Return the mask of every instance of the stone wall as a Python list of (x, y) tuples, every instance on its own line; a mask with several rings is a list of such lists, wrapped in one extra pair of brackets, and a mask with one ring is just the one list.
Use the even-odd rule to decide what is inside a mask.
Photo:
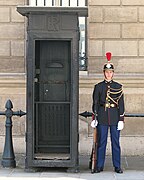
[(25, 30), (24, 17), (17, 13), (16, 8), (17, 5), (23, 5), (25, 4), (24, 0), (1, 0), (0, 3), (0, 73), (24, 73), (25, 71), (24, 53), (25, 49), (24, 41), (25, 35)]
[[(25, 64), (25, 36), (26, 32), (25, 27), (26, 26), (24, 17), (21, 16), (16, 10), (16, 5), (24, 5), (26, 2), (26, 0), (1, 0), (0, 3), (0, 111), (5, 111), (5, 104), (8, 99), (11, 99), (14, 107), (13, 110), (15, 111), (20, 110), (26, 111), (26, 77), (25, 73), (26, 69)], [(25, 152), (25, 117), (21, 117), (13, 116), (13, 126), (12, 130), (13, 132), (14, 150), (18, 153)], [(0, 153), (3, 152), (5, 137), (5, 116), (0, 116)]]
[[(144, 155), (144, 139), (143, 141), (144, 135), (144, 118), (142, 117), (125, 117), (125, 126), (123, 130), (121, 132), (121, 143), (122, 155)], [(123, 84), (124, 89), (125, 109), (126, 113), (144, 113), (144, 78), (140, 76), (129, 76), (125, 77), (124, 75), (118, 76), (120, 75), (115, 75), (115, 80)], [(99, 82), (103, 80), (103, 75), (95, 76), (80, 75), (80, 89), (79, 104), (80, 108), (79, 109), (79, 113), (86, 111), (92, 111), (92, 94), (94, 85)], [(90, 125), (91, 121), (91, 118), (85, 118), (81, 116), (79, 116), (80, 128), (80, 152), (86, 154), (84, 153), (88, 154), (91, 152), (92, 142), (92, 136), (93, 130)], [(107, 152), (109, 156), (111, 153), (111, 149), (110, 136), (108, 139)], [(87, 144), (87, 146), (84, 145)]]
[[(0, 111), (5, 111), (5, 105), (8, 99), (10, 99), (11, 100), (13, 104), (13, 109), (11, 110), (16, 111), (21, 110), (25, 112), (26, 112), (26, 77), (23, 75), (6, 75), (4, 76), (0, 76)], [(13, 116), (12, 119), (12, 125), (13, 123), (12, 130), (14, 147), (14, 151), (17, 153), (24, 153), (25, 151), (25, 122), (26, 116), (19, 117), (17, 116)], [(4, 149), (5, 135), (5, 127), (6, 117), (4, 116), (0, 116), (0, 153), (2, 153)]]
[[(88, 71), (83, 74), (80, 71), (80, 90), (79, 88), (80, 95), (79, 112), (87, 111), (91, 111), (91, 97), (94, 85), (96, 83), (103, 79), (102, 70), (102, 66), (106, 61), (105, 54), (107, 51), (111, 51), (113, 55), (112, 60), (115, 66), (115, 78), (124, 85), (126, 112), (131, 113), (140, 113), (144, 112), (144, 51), (144, 33), (143, 29), (144, 25), (144, 0), (89, 0), (88, 34)], [(4, 112), (7, 99), (11, 99), (14, 106), (13, 110), (26, 110), (26, 78), (25, 57), (26, 23), (24, 17), (17, 13), (16, 8), (17, 5), (22, 5), (26, 4), (26, 0), (1, 0), (0, 3), (0, 78), (0, 98), (1, 102), (0, 106), (0, 110)], [(122, 144), (122, 155), (144, 155), (144, 143), (143, 139), (144, 135), (144, 118), (125, 118), (125, 128), (122, 132), (121, 142)], [(79, 150), (81, 154), (90, 154), (92, 143), (92, 129), (90, 126), (91, 118), (87, 118), (79, 117), (79, 129), (80, 133)], [(14, 150), (18, 153), (25, 152), (25, 117), (13, 117), (13, 130)], [(4, 151), (3, 150), (5, 135), (5, 116), (0, 116), (0, 152)], [(107, 154), (111, 154), (110, 142), (108, 138)]]
[[(116, 80), (123, 84), (125, 96), (125, 107), (126, 113), (144, 113), (144, 40), (143, 42), (144, 34), (144, 1), (142, 0), (96, 0), (89, 0), (88, 34), (88, 71), (84, 74), (80, 75), (80, 112), (86, 111), (91, 111), (92, 99), (92, 93), (94, 85), (95, 84), (103, 79), (102, 69), (105, 62), (107, 62), (105, 55), (105, 53), (109, 51), (112, 52), (112, 61), (114, 65), (115, 69), (115, 80)], [(143, 148), (144, 150), (144, 140), (143, 142), (144, 132), (143, 130), (144, 126), (144, 118), (125, 118), (125, 127), (121, 134), (121, 139), (122, 155), (144, 155)], [(92, 129), (90, 125), (91, 118), (86, 118), (80, 117), (80, 151), (86, 153), (90, 153), (91, 149), (89, 147), (92, 145)], [(107, 154), (111, 154), (110, 136), (108, 139)], [(86, 143), (88, 144), (87, 147), (89, 148), (84, 148)]]
[(143, 42), (144, 34), (144, 3), (142, 0), (136, 1), (138, 0), (100, 0), (102, 1), (94, 0), (89, 0), (89, 7), (88, 30), (89, 57), (88, 66), (88, 70), (89, 74), (96, 73), (101, 73), (102, 68), (102, 64), (106, 63), (105, 53), (108, 51), (112, 52), (113, 57), (112, 60), (115, 66), (115, 73), (144, 73), (144, 40)]

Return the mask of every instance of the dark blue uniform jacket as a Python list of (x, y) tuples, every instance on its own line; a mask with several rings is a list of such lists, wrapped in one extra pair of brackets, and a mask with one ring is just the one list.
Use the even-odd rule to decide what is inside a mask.
[[(99, 124), (104, 125), (117, 125), (118, 123), (118, 121), (124, 121), (124, 97), (122, 89), (122, 85), (114, 81), (113, 80), (109, 82), (105, 80), (95, 85), (93, 93), (93, 104), (92, 109), (95, 114), (96, 114), (97, 118)], [(107, 94), (108, 88), (110, 92), (108, 98)], [(106, 107), (106, 103), (108, 103), (111, 105), (108, 107)], [(112, 104), (112, 108), (111, 106)]]

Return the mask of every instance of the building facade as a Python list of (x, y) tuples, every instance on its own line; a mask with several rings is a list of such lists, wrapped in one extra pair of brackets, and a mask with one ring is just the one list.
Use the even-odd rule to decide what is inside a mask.
[[(115, 80), (116, 80), (123, 84), (125, 96), (125, 105), (126, 113), (144, 113), (144, 30), (144, 4), (143, 0), (100, 0), (88, 0), (88, 7), (89, 15), (87, 19), (87, 71), (80, 71), (79, 80), (79, 112), (87, 111), (91, 111), (92, 99), (92, 93), (94, 85), (95, 84), (103, 79), (102, 68), (103, 64), (106, 62), (105, 53), (108, 51), (112, 52), (112, 61), (115, 67)], [(29, 3), (25, 0), (2, 0), (0, 3), (0, 78), (0, 100), (1, 98), (0, 110), (5, 110), (5, 104), (7, 99), (11, 99), (14, 106), (13, 110), (21, 110), (25, 111), (26, 107), (26, 60), (25, 50), (26, 34), (27, 20), (16, 11), (16, 7), (19, 5), (26, 5)], [(125, 118), (125, 127), (121, 134), (121, 139), (122, 155), (144, 155), (144, 141), (144, 118), (137, 118)], [(80, 154), (88, 154), (91, 152), (92, 138), (92, 129), (90, 126), (91, 118), (79, 117), (79, 129), (80, 135), (79, 148)], [(14, 150), (18, 153), (25, 153), (25, 117), (13, 117), (13, 132)], [(5, 133), (5, 117), (1, 115), (0, 128), (0, 152), (2, 152), (4, 143)], [(107, 154), (111, 153), (110, 143), (108, 143), (107, 150)]]

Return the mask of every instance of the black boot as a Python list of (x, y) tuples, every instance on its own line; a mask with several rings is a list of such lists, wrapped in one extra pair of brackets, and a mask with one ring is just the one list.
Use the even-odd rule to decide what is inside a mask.
[(101, 168), (97, 167), (95, 171), (95, 173), (100, 173), (102, 170), (103, 172), (103, 170), (102, 166)]
[(123, 173), (123, 170), (120, 168), (115, 167), (115, 172), (117, 173), (121, 173), (119, 174)]

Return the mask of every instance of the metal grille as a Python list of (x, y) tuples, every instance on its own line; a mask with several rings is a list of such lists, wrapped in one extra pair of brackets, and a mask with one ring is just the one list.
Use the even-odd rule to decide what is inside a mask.
[(70, 110), (70, 104), (69, 102), (57, 103), (47, 103), (37, 102), (35, 108), (36, 115), (35, 116), (35, 134), (36, 132), (35, 144), (36, 152), (60, 152), (69, 152), (70, 142), (70, 116), (69, 108)]
[(67, 6), (76, 7), (76, 6), (80, 7), (87, 6), (87, 0), (29, 0), (29, 5), (34, 6), (62, 6), (66, 7)]
[(69, 104), (62, 104), (64, 103), (59, 104), (51, 103), (53, 104), (45, 103), (39, 103), (39, 115), (38, 113), (39, 118), (43, 123), (38, 124), (42, 126), (42, 127), (39, 126), (40, 131), (42, 128), (42, 133), (46, 134), (46, 139), (49, 136), (54, 138), (55, 136), (57, 140), (57, 137), (61, 138), (59, 137), (62, 136), (68, 136), (69, 132), (67, 131), (69, 128), (69, 118), (70, 120), (69, 113)]

